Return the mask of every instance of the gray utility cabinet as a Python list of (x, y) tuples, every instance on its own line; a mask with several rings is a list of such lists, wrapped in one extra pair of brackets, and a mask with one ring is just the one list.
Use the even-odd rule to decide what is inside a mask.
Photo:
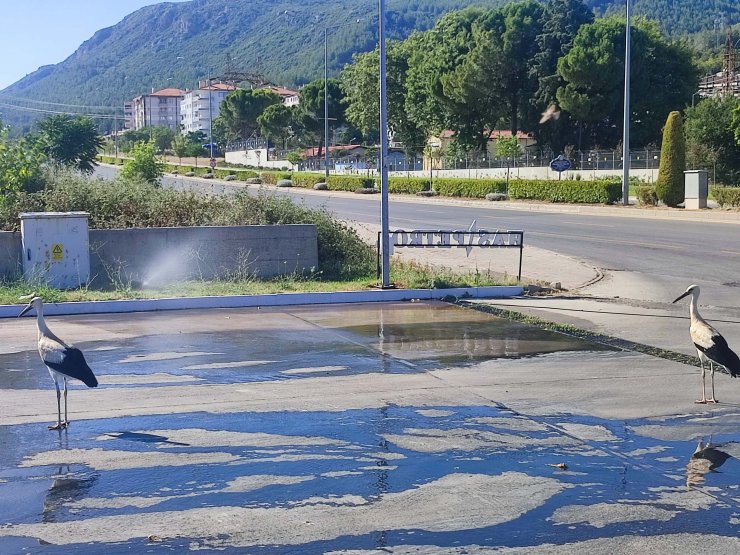
[(684, 172), (685, 176), (685, 209), (699, 209), (707, 207), (708, 187), (708, 172), (705, 170), (688, 170)]
[(88, 220), (89, 214), (85, 212), (75, 212), (61, 213), (45, 212), (43, 213), (21, 213), (22, 266), (24, 279), (30, 283), (38, 282), (45, 283), (52, 287), (62, 289), (76, 288), (88, 282), (90, 271)]

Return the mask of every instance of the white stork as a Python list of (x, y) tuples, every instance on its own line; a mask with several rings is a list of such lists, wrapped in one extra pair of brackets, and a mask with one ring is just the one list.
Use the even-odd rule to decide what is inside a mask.
[[(42, 361), (47, 367), (55, 384), (57, 396), (58, 414), (57, 424), (49, 426), (49, 429), (59, 430), (68, 426), (69, 422), (67, 418), (67, 378), (74, 378), (79, 380), (89, 387), (98, 387), (98, 382), (80, 350), (71, 345), (67, 344), (50, 331), (44, 319), (43, 312), (43, 302), (41, 298), (35, 296), (18, 316), (20, 317), (32, 309), (36, 309), (37, 315), (38, 339), (38, 348)], [(63, 381), (64, 387), (64, 420), (61, 419), (61, 396), (59, 382), (60, 377)]]
[[(674, 303), (691, 294), (690, 313), (690, 336), (696, 348), (701, 367), (702, 383), (702, 399), (695, 403), (717, 403), (714, 393), (714, 364), (725, 367), (733, 378), (740, 376), (740, 359), (737, 354), (730, 349), (724, 337), (701, 317), (698, 311), (698, 300), (700, 289), (698, 285), (690, 285), (685, 292), (673, 301)], [(710, 370), (712, 395), (708, 400), (706, 396), (705, 379), (706, 371), (704, 366), (705, 362), (709, 362)]]

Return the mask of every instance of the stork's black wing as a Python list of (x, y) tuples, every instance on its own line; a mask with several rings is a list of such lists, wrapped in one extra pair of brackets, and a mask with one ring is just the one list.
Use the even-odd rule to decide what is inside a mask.
[(52, 369), (69, 377), (77, 379), (84, 383), (89, 387), (98, 387), (98, 382), (91, 369), (88, 365), (81, 351), (74, 347), (67, 347), (63, 352), (60, 362), (45, 361), (45, 364)]
[(721, 334), (716, 333), (712, 336), (708, 347), (697, 345), (697, 348), (701, 350), (709, 359), (725, 367), (730, 373), (732, 377), (740, 376), (740, 359), (736, 353), (730, 349), (725, 339)]

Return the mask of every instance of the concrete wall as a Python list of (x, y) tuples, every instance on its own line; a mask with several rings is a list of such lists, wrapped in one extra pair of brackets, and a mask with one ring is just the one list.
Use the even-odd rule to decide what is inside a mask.
[(0, 279), (14, 279), (22, 276), (21, 243), (21, 234), (18, 232), (12, 232), (0, 231)]
[[(112, 230), (90, 230), (90, 276), (92, 285), (160, 284), (186, 278), (209, 279), (217, 276), (268, 277), (283, 274), (306, 272), (318, 266), (317, 232), (315, 225), (274, 225), (260, 226), (156, 228)], [(17, 232), (0, 232), (0, 279), (15, 279), (21, 276), (21, 234)]]
[(275, 225), (269, 226), (197, 227), (129, 229), (117, 230), (90, 230), (90, 273), (92, 283), (101, 285), (112, 282), (118, 285), (134, 284), (155, 285), (182, 279), (210, 279), (218, 276), (267, 277), (283, 274), (307, 272), (318, 266), (317, 233), (314, 225)]
[(286, 160), (268, 160), (268, 156), (267, 149), (248, 149), (250, 150), (232, 151), (225, 152), (225, 160), (227, 163), (238, 164), (249, 166), (265, 168), (282, 169), (282, 168), (295, 169), (293, 165)]
[[(506, 168), (484, 168), (478, 169), (466, 169), (434, 170), (434, 178), (477, 178), (506, 179)], [(558, 173), (553, 171), (548, 167), (516, 167), (509, 170), (510, 179), (558, 179)], [(584, 181), (609, 176), (621, 179), (623, 173), (621, 169), (615, 170), (577, 170), (562, 172), (562, 179), (575, 179), (578, 174)], [(630, 177), (638, 177), (648, 182), (656, 181), (658, 173), (658, 168), (652, 169), (630, 169)], [(429, 177), (429, 170), (424, 171), (398, 172), (389, 172), (389, 176)]]

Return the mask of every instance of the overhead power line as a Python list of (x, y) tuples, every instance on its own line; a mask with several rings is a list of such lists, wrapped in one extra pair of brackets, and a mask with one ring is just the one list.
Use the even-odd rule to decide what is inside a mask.
[(111, 114), (89, 113), (68, 111), (56, 110), (51, 110), (39, 108), (35, 108), (26, 106), (19, 106), (7, 103), (0, 102), (0, 107), (7, 108), (15, 110), (32, 112), (36, 113), (59, 114), (77, 116), (83, 116), (98, 119), (108, 119), (112, 120), (121, 118), (119, 116)]
[(122, 110), (122, 107), (114, 106), (101, 106), (87, 105), (69, 104), (53, 102), (49, 101), (15, 97), (0, 93), (0, 100), (3, 100), (11, 102), (20, 102), (53, 106), (76, 108), (83, 108), (89, 110), (110, 110), (115, 111)]

